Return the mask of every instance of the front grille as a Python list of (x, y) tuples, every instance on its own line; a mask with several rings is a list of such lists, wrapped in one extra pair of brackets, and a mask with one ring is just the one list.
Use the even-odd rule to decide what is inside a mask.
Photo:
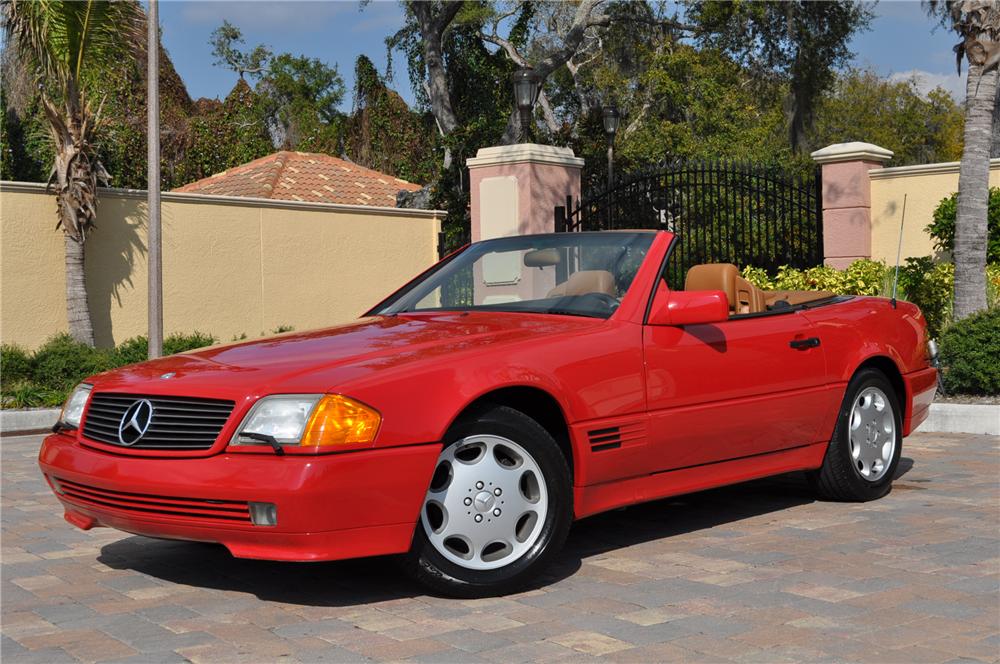
[(113, 393), (97, 393), (92, 396), (83, 429), (84, 437), (97, 442), (120, 446), (119, 429), (122, 419), (129, 407), (138, 400), (147, 399), (153, 406), (152, 418), (145, 434), (129, 447), (135, 449), (204, 450), (212, 447), (236, 404), (232, 401), (185, 397), (136, 395)]
[(111, 508), (140, 515), (179, 517), (187, 519), (197, 519), (247, 523), (251, 522), (248, 503), (244, 501), (220, 500), (169, 497), (137, 493), (115, 491), (89, 486), (57, 477), (52, 477), (57, 489), (65, 499), (86, 505)]

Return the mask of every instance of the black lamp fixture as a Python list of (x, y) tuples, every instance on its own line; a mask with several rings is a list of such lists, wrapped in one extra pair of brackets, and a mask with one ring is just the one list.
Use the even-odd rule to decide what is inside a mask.
[(604, 107), (602, 116), (604, 129), (609, 141), (613, 142), (620, 123), (620, 114), (615, 104)]
[(604, 107), (602, 114), (603, 125), (607, 139), (608, 147), (607, 146), (608, 175), (607, 186), (610, 191), (614, 181), (613, 172), (614, 140), (619, 127), (621, 116), (616, 106), (614, 103)]
[(512, 77), (515, 103), (519, 112), (521, 134), (520, 139), (523, 143), (527, 138), (531, 120), (531, 113), (540, 91), (540, 77), (535, 70), (529, 67), (524, 67), (515, 71)]

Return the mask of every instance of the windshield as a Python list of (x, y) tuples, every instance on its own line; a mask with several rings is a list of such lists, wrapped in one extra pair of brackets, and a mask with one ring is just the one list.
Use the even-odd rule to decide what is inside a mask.
[(443, 310), (483, 310), (573, 315), (606, 318), (612, 314), (629, 288), (653, 240), (653, 233), (602, 232), (598, 233), (567, 233), (494, 239), (474, 244), (447, 263), (398, 294), (375, 313), (380, 314)]

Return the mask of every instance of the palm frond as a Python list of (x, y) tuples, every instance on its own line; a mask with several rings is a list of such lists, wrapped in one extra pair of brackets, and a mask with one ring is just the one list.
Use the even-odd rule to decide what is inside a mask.
[(109, 65), (126, 49), (132, 48), (141, 42), (143, 17), (140, 7), (134, 0), (84, 0), (79, 2), (59, 0), (3, 0), (3, 26), (7, 40), (35, 63), (38, 74), (65, 87), (67, 81), (79, 80), (85, 70)]

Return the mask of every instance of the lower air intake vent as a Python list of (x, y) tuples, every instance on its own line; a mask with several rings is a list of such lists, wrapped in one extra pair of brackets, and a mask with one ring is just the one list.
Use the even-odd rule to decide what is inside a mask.
[(110, 490), (87, 485), (62, 478), (52, 478), (54, 485), (62, 497), (72, 502), (87, 506), (106, 508), (128, 513), (138, 517), (170, 517), (205, 521), (251, 523), (248, 503), (243, 501), (205, 499), (154, 495)]

